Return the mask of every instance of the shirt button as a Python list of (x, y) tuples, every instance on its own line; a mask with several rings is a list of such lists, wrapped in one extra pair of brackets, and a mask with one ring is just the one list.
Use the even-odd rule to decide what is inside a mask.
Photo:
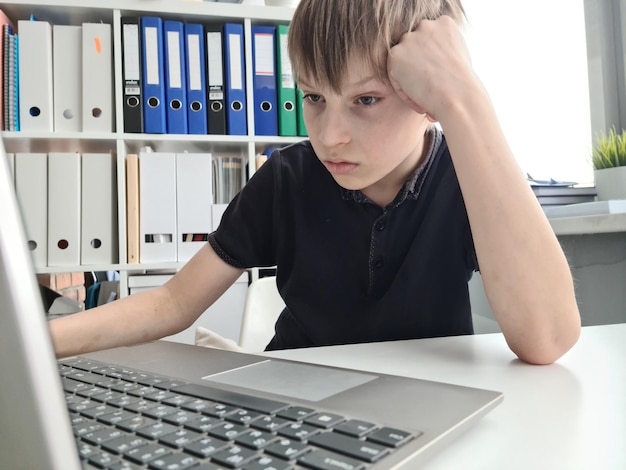
[(381, 269), (384, 264), (384, 260), (381, 258), (379, 258), (374, 261), (374, 267), (377, 269)]
[(375, 226), (376, 230), (379, 231), (379, 232), (384, 230), (385, 228), (385, 222), (381, 220), (382, 221), (377, 222)]

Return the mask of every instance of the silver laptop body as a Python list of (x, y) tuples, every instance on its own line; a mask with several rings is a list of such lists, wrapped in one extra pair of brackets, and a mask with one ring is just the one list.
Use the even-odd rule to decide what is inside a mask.
[[(183, 390), (202, 398), (205, 385), (210, 387), (209, 396), (224, 396), (227, 403), (234, 396), (248, 401), (276, 402), (315, 409), (325, 414), (372, 422), (378, 426), (402, 430), (412, 435), (409, 441), (373, 463), (354, 468), (382, 469), (413, 468), (428, 455), (448, 444), (452, 438), (501, 402), (502, 394), (498, 392), (366, 372), (321, 366), (161, 341), (157, 341), (137, 346), (118, 348), (82, 356), (86, 360), (99, 361), (150, 373), (184, 383)], [(0, 469), (75, 470), (82, 468), (59, 374), (59, 367), (55, 359), (15, 196), (12, 177), (2, 145), (0, 145), (0, 299), (2, 311), (0, 317)], [(291, 468), (305, 468), (301, 463)]]

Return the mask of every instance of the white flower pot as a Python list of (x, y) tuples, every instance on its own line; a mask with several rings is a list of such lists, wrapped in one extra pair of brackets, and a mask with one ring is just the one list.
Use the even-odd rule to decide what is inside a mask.
[(594, 177), (598, 200), (615, 200), (626, 199), (626, 166), (609, 168), (598, 170), (594, 170)]

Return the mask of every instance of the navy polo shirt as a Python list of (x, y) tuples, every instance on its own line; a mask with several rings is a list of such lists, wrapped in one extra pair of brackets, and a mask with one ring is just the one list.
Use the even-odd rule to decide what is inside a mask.
[(227, 208), (217, 231), (210, 235), (209, 243), (223, 260), (238, 268), (277, 266), (277, 285), (286, 305), (276, 325), (276, 333), (267, 349), (277, 349), (433, 337), (473, 333), (467, 282), (478, 267), (465, 206), (445, 139), (439, 130), (433, 128), (426, 142), (431, 148), (420, 166), (402, 188), (393, 202), (383, 209), (371, 201), (359, 191), (348, 191), (339, 186), (318, 159), (309, 141), (300, 142), (276, 151), (248, 182)]

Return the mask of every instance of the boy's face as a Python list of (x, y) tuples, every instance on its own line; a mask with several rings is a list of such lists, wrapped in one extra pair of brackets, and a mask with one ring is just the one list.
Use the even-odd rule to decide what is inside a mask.
[(339, 94), (328, 88), (312, 82), (307, 76), (300, 77), (299, 85), (304, 95), (304, 119), (311, 143), (318, 157), (341, 187), (351, 190), (360, 190), (376, 203), (384, 206), (393, 200), (401, 186), (417, 166), (422, 155), (424, 144), (424, 135), (429, 123), (425, 115), (416, 113), (397, 95), (389, 83), (376, 78), (374, 72), (360, 65), (358, 61), (352, 60), (349, 65)]

